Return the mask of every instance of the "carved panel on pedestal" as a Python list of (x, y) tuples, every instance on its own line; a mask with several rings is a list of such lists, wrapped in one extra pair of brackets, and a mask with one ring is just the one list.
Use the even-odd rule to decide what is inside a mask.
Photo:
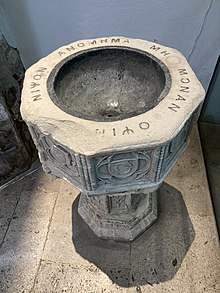
[(95, 158), (95, 166), (98, 184), (99, 185), (112, 185), (110, 186), (129, 184), (141, 182), (145, 182), (150, 181), (150, 174), (153, 156), (153, 150), (142, 150), (144, 151), (139, 151), (123, 153), (119, 153), (105, 156), (99, 158)]
[(76, 158), (74, 154), (51, 138), (50, 136), (44, 135), (34, 126), (30, 126), (30, 130), (35, 143), (38, 149), (40, 157), (43, 167), (46, 172), (51, 173), (60, 177), (64, 177), (70, 181), (75, 183), (82, 184), (79, 171), (77, 164)]
[(180, 154), (183, 150), (187, 143), (188, 136), (191, 129), (192, 122), (192, 118), (185, 123), (185, 124), (181, 131), (164, 147), (162, 147), (161, 151), (162, 155), (161, 156), (161, 160), (162, 166), (159, 174), (160, 178), (173, 166)]
[(109, 212), (111, 213), (127, 211), (131, 206), (131, 194), (127, 194), (123, 195), (111, 195), (113, 196), (108, 195), (109, 207)]

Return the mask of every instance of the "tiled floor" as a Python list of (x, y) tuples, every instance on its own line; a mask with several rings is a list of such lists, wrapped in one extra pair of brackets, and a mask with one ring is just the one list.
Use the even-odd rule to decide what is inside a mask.
[(137, 239), (131, 243), (120, 243), (98, 239), (82, 220), (77, 212), (79, 193), (76, 189), (61, 179), (56, 180), (43, 172), (41, 168), (32, 174), (0, 191), (0, 292), (16, 293), (25, 292), (43, 293), (48, 292), (110, 292), (138, 292), (154, 292), (209, 293), (220, 292), (220, 253), (217, 232), (206, 177), (197, 130), (194, 128), (190, 145), (177, 164), (158, 193), (160, 215), (157, 222)]

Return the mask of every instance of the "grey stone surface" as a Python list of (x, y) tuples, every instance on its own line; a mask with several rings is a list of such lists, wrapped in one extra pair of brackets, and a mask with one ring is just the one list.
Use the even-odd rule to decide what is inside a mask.
[(0, 186), (29, 168), (32, 160), (32, 155), (37, 152), (32, 151), (35, 150), (31, 137), (25, 124), (21, 118), (20, 111), (21, 89), (24, 76), (24, 69), (18, 51), (10, 46), (9, 46), (0, 30), (0, 66), (1, 70), (0, 75)]
[[(163, 185), (158, 195), (159, 201), (159, 221), (132, 243), (123, 243), (99, 239), (79, 216), (77, 210), (79, 191), (63, 180), (54, 180), (42, 171), (34, 173), (13, 185), (8, 189), (0, 190), (0, 198), (4, 200), (5, 205), (0, 205), (1, 215), (7, 213), (11, 220), (3, 244), (0, 248), (0, 291), (6, 293), (37, 292), (41, 293), (48, 292), (83, 292), (164, 293), (168, 292), (195, 293), (201, 292), (218, 293), (220, 289), (220, 267), (219, 244), (202, 157), (197, 131), (193, 130), (191, 137), (191, 144), (173, 171), (167, 179), (172, 180), (173, 187), (167, 184)], [(14, 213), (10, 213), (16, 199), (11, 195), (20, 193), (20, 199)], [(193, 195), (188, 187), (200, 185), (203, 191), (201, 196), (201, 188), (195, 188)], [(186, 171), (180, 179), (177, 174), (183, 174), (182, 163)], [(193, 163), (196, 156), (198, 164)]]
[(130, 261), (129, 256), (130, 247), (129, 243), (123, 243), (111, 241), (106, 241), (98, 238), (86, 224), (79, 215), (77, 210), (78, 206), (79, 192), (71, 185), (64, 181), (61, 182), (60, 191), (54, 211), (53, 218), (51, 222), (50, 229), (42, 258), (46, 261), (60, 262), (64, 263), (88, 265), (92, 262), (98, 266), (104, 264), (106, 268), (110, 267), (129, 268)]
[(53, 193), (34, 192), (22, 191), (20, 195), (20, 199), (13, 214), (11, 216), (12, 218), (8, 229), (0, 250), (0, 292), (30, 292), (32, 287), (41, 257), (48, 230), (49, 224), (57, 194)]
[[(195, 231), (192, 222), (190, 218), (182, 196), (176, 189), (165, 184), (160, 188), (158, 196), (160, 215), (156, 223), (147, 231), (141, 235), (138, 239), (131, 243), (131, 284), (136, 285), (145, 285), (146, 283), (155, 284), (171, 280), (180, 268), (186, 255), (190, 248), (195, 238)], [(172, 205), (169, 199), (172, 198)]]
[[(166, 181), (168, 183), (172, 186), (177, 188), (184, 196), (184, 200), (190, 215), (210, 216), (213, 215), (213, 210), (212, 206), (211, 197), (206, 195), (210, 193), (207, 180), (205, 166), (204, 164), (201, 146), (200, 144), (198, 131), (196, 127), (194, 127), (191, 136), (188, 148), (186, 152), (184, 152), (170, 174), (167, 176)], [(174, 201), (169, 201), (171, 205)]]
[(60, 187), (61, 183), (63, 180), (55, 178), (56, 177), (50, 176), (45, 176), (45, 174), (39, 161), (36, 162), (36, 170), (32, 175), (27, 178), (29, 178), (27, 181), (26, 177), (22, 180), (21, 181), (22, 186), (23, 184), (23, 189), (30, 192), (39, 192), (48, 193), (46, 192), (56, 193), (61, 192)]
[(39, 153), (40, 160), (45, 172), (67, 180), (87, 195), (99, 195), (129, 191), (137, 191), (137, 189), (147, 188), (149, 192), (156, 190), (172, 168), (187, 145), (189, 136), (194, 119), (194, 117), (189, 118), (179, 132), (172, 140), (168, 140), (165, 144), (159, 144), (153, 147), (137, 148), (135, 145), (132, 151), (122, 149), (118, 152), (110, 150), (103, 155), (98, 153), (95, 155), (89, 156), (78, 153), (76, 153), (64, 145), (59, 142), (54, 140), (51, 134), (46, 135), (42, 133), (37, 125), (29, 123), (29, 128)]
[(123, 193), (108, 195), (101, 195), (97, 197), (93, 196), (89, 196), (82, 194), (80, 196), (78, 211), (80, 215), (98, 237), (105, 239), (114, 239), (118, 241), (131, 241), (138, 237), (143, 231), (151, 226), (157, 218), (157, 192), (150, 193), (145, 190), (138, 190), (137, 192)]
[[(96, 235), (105, 239), (113, 239), (119, 241), (131, 241), (140, 234), (154, 222), (157, 216), (156, 197), (153, 193), (157, 190), (187, 145), (192, 125), (197, 116), (204, 97), (204, 89), (192, 71), (186, 59), (177, 51), (170, 48), (165, 48), (161, 51), (162, 46), (143, 40), (138, 40), (122, 37), (117, 38), (117, 45), (114, 37), (108, 37), (104, 43), (101, 39), (82, 41), (71, 44), (65, 49), (72, 52), (67, 56), (62, 56), (62, 48), (50, 54), (28, 69), (23, 87), (21, 112), (29, 128), (37, 148), (44, 170), (48, 173), (67, 180), (82, 191), (79, 206), (79, 213)], [(107, 126), (112, 128), (111, 139), (103, 137), (97, 139), (97, 135), (105, 133)], [(123, 130), (120, 135), (116, 134), (116, 128), (123, 126)], [(137, 204), (136, 199), (129, 204), (130, 196), (137, 199), (143, 197)], [(159, 120), (160, 124), (154, 131), (149, 133)], [(121, 206), (123, 202), (128, 207), (126, 213)], [(133, 124), (138, 125), (138, 131), (133, 130)], [(117, 205), (118, 212), (113, 211), (112, 206)], [(190, 101), (185, 102), (187, 94), (190, 94)], [(127, 142), (126, 135), (133, 139)], [(89, 198), (98, 195), (99, 199)], [(69, 128), (67, 136), (65, 130)]]
[[(96, 267), (92, 265), (85, 267), (69, 264), (62, 264), (46, 262), (42, 262), (39, 271), (38, 275), (36, 279), (34, 288), (34, 292), (38, 293), (45, 292), (43, 293), (58, 292), (84, 292), (93, 293), (95, 292), (100, 293), (107, 292), (111, 293), (118, 292), (127, 292), (127, 289), (121, 287), (110, 280), (105, 273), (104, 273)], [(115, 269), (110, 270), (110, 274), (118, 281), (126, 286), (128, 285), (129, 281), (129, 270), (119, 269), (115, 272)]]
[[(173, 140), (167, 142), (167, 144), (162, 146), (156, 146), (155, 149), (135, 150), (132, 152), (124, 152), (109, 154), (102, 156), (86, 156), (72, 152), (58, 142), (55, 142), (50, 135), (43, 135), (39, 130), (37, 126), (29, 126), (35, 142), (38, 148), (41, 161), (46, 172), (62, 178), (63, 177), (85, 192), (81, 197), (79, 205), (79, 213), (97, 236), (107, 239), (114, 239), (120, 241), (131, 241), (140, 234), (156, 220), (157, 214), (156, 194), (150, 193), (151, 190), (155, 190), (170, 170), (186, 146), (188, 138), (193, 122), (192, 116)], [(126, 214), (120, 210), (112, 218), (111, 205), (110, 201), (115, 203), (130, 197), (119, 191), (134, 190), (133, 199), (130, 203), (130, 209), (128, 209)], [(140, 201), (139, 205), (136, 203), (139, 197), (140, 190), (136, 190), (146, 186), (145, 192), (145, 200)], [(87, 194), (94, 196), (98, 195), (97, 199), (88, 197)], [(113, 194), (105, 195), (99, 195), (109, 193)]]
[(156, 58), (148, 52), (124, 47), (102, 47), (88, 50), (64, 60), (56, 65), (48, 80), (48, 86), (52, 101), (61, 109), (68, 114), (85, 119), (99, 121), (116, 121), (121, 120), (135, 116), (145, 112), (153, 108), (165, 97), (171, 86), (171, 77), (168, 69), (162, 61)]
[(12, 219), (13, 214), (21, 195), (22, 186), (20, 184), (18, 185), (13, 185), (9, 186), (0, 192), (0, 248), (10, 223)]

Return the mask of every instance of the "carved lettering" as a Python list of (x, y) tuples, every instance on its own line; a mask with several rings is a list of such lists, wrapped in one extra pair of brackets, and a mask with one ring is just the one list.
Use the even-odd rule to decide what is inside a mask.
[(33, 77), (34, 80), (40, 80), (42, 76), (43, 75), (37, 74), (36, 73)]
[(125, 129), (122, 134), (124, 135), (127, 134), (133, 134), (134, 132), (134, 131), (126, 126)]
[(46, 70), (48, 69), (44, 67), (40, 67), (37, 71), (38, 72), (42, 72), (43, 74), (45, 70)]
[(188, 78), (181, 78), (181, 82), (184, 83), (190, 83), (190, 79)]
[(61, 51), (58, 52), (58, 53), (60, 56), (65, 55), (66, 55), (66, 53)]
[(38, 89), (30, 92), (33, 93), (40, 92), (40, 90)]
[[(158, 51), (162, 49), (160, 46), (152, 45), (150, 48), (151, 50)], [(170, 53), (165, 50), (163, 51), (162, 51), (159, 53), (165, 56), (169, 55)]]
[(116, 136), (116, 130), (117, 129), (113, 128), (113, 136)]
[(163, 51), (159, 53), (162, 54), (165, 56), (169, 55), (170, 53), (166, 51)]
[(101, 39), (100, 42), (103, 43), (107, 43), (108, 41), (108, 39)]
[(161, 49), (159, 46), (156, 46), (154, 45), (149, 48), (152, 50), (153, 50), (157, 51)]
[(40, 94), (38, 95), (32, 96), (33, 101), (37, 101), (42, 99), (42, 98)]
[(75, 47), (71, 46), (70, 47), (66, 47), (66, 50), (71, 51), (75, 50)]
[(186, 70), (187, 69), (178, 69), (180, 75), (187, 75), (188, 74)]
[(39, 83), (31, 82), (31, 89), (36, 88), (34, 87), (41, 85)]
[(91, 45), (95, 45), (97, 43), (96, 40), (93, 40), (91, 43)]
[(117, 43), (115, 42), (120, 42), (120, 38), (117, 39), (113, 38), (111, 40), (112, 44), (113, 42)]
[(99, 130), (101, 129), (96, 129), (96, 134), (105, 134), (105, 129)]
[(84, 47), (85, 45), (85, 43), (78, 43), (77, 46), (80, 47)]
[(147, 130), (150, 126), (151, 125), (147, 122), (143, 122), (139, 123), (139, 125), (140, 129), (145, 130)]
[(184, 92), (189, 93), (189, 87), (185, 86), (181, 86), (181, 87), (180, 91)]
[(169, 109), (175, 112), (177, 112), (177, 108), (178, 109), (181, 107), (177, 105), (173, 103), (172, 102), (172, 106), (168, 107)]
[(178, 98), (175, 99), (178, 100), (185, 101), (186, 99), (180, 95), (178, 93)]
[(123, 40), (123, 43), (129, 43), (129, 41), (130, 40), (127, 39)]

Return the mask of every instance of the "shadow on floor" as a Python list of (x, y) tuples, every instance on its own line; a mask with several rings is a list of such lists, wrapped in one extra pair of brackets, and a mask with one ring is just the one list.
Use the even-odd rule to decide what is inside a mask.
[(199, 128), (202, 146), (208, 178), (209, 185), (211, 193), (215, 214), (218, 230), (219, 236), (220, 238), (220, 124), (214, 124), (210, 123), (200, 122), (199, 124)]
[(84, 258), (94, 264), (106, 274), (112, 281), (120, 286), (126, 287), (158, 283), (167, 281), (173, 278), (180, 267), (182, 262), (194, 239), (195, 233), (188, 212), (181, 194), (178, 190), (164, 183), (158, 192), (158, 198), (159, 218), (155, 224), (138, 238), (131, 243), (123, 243), (100, 239), (98, 238), (81, 218), (77, 212), (79, 196), (73, 203), (72, 211), (73, 243), (77, 252)]

